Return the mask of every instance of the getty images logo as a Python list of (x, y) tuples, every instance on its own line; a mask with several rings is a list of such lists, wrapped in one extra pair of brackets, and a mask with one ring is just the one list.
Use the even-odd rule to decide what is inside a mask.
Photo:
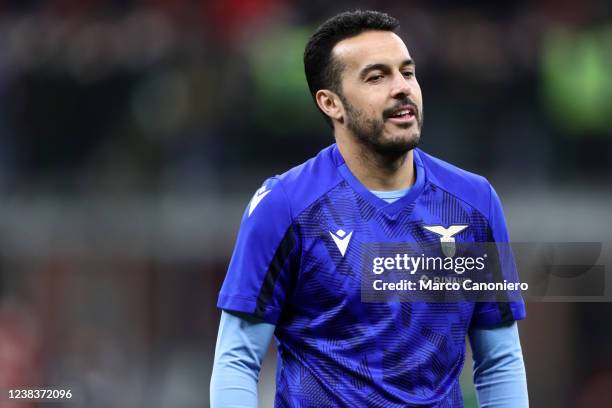
[(454, 256), (456, 249), (455, 244), (455, 240), (454, 236), (466, 229), (469, 225), (452, 225), (447, 228), (442, 226), (438, 225), (429, 226), (423, 225), (423, 228), (440, 236), (440, 240), (443, 253), (447, 256), (450, 257)]

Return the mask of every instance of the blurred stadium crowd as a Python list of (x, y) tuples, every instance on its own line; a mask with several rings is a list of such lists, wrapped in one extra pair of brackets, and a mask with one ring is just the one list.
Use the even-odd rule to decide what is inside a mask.
[[(263, 179), (303, 161), (334, 140), (312, 101), (303, 75), (302, 52), (310, 32), (327, 17), (344, 9), (373, 8), (390, 13), (402, 22), (401, 33), (417, 63), (417, 76), (423, 89), (425, 117), (422, 149), (490, 179), (502, 197), (514, 240), (609, 241), (612, 224), (612, 8), (606, 1), (429, 1), (217, 0), (205, 1), (133, 0), (0, 0), (0, 325), (0, 390), (25, 385), (71, 386), (79, 404), (90, 407), (131, 407), (206, 406), (218, 315), (215, 304), (243, 207)], [(612, 401), (612, 308), (607, 304), (528, 304), (528, 319), (521, 328), (533, 407), (600, 407)], [(473, 406), (473, 395), (466, 386), (466, 407)]]

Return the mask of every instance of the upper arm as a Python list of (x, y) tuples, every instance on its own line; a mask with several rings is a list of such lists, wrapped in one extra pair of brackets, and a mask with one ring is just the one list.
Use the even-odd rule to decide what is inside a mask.
[(218, 307), (227, 310), (246, 313), (260, 318), (272, 324), (276, 324), (293, 283), (298, 250), (298, 240), (293, 224), (289, 201), (278, 179), (273, 178), (266, 181), (262, 187), (254, 195), (246, 209), (243, 217), (231, 260), (218, 300)]
[(474, 328), (470, 330), (469, 337), (474, 359), (474, 382), (480, 407), (487, 408), (527, 408), (529, 403), (525, 370), (520, 343), (517, 322), (486, 328)]
[(231, 365), (241, 370), (246, 374), (252, 376), (256, 379), (267, 351), (275, 329), (274, 325), (265, 322), (252, 316), (244, 315), (223, 311), (221, 317), (215, 353), (215, 366), (226, 366)]
[(517, 322), (509, 322), (486, 328), (472, 328), (469, 332), (469, 338), (475, 367), (475, 371), (489, 367), (494, 366), (499, 363), (503, 363), (517, 357), (522, 358), (522, 354)]
[[(491, 244), (491, 248), (496, 250), (488, 262), (492, 270), (492, 281), (497, 282), (509, 281), (515, 283), (519, 282), (518, 274), (502, 207), (499, 197), (491, 185), (488, 185), (490, 198), (488, 219), (489, 231), (489, 240)], [(482, 302), (476, 303), (471, 322), (471, 327), (489, 327), (524, 319), (526, 315), (525, 305), (518, 291), (508, 291), (505, 299), (495, 299), (498, 301)]]
[(212, 375), (210, 385), (210, 393), (211, 407), (230, 408), (257, 408), (257, 382), (261, 366), (273, 334), (275, 326), (264, 322), (251, 316), (234, 314), (223, 311), (221, 317), (217, 341)]

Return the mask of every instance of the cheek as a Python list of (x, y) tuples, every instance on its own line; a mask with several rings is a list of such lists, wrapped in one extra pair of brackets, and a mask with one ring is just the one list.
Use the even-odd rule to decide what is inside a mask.
[(368, 94), (362, 102), (362, 110), (366, 116), (371, 117), (379, 117), (382, 115), (382, 111), (386, 108), (386, 98), (382, 95), (379, 97), (376, 93), (372, 92), (373, 93)]
[(348, 102), (357, 110), (368, 116), (378, 111), (385, 106), (385, 99), (386, 95), (385, 91), (376, 87), (354, 86), (351, 91), (345, 93)]
[(422, 94), (421, 89), (419, 83), (415, 81), (415, 85), (413, 89), (413, 95), (414, 93), (416, 100), (417, 98), (419, 102), (422, 103)]
[(361, 116), (366, 117), (370, 117), (376, 113), (376, 106), (371, 99), (365, 98), (367, 99), (361, 98), (355, 98), (349, 101), (354, 111)]

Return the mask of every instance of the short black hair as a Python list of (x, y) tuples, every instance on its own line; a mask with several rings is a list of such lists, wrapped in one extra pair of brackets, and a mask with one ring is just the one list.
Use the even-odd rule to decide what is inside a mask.
[[(355, 10), (341, 13), (325, 21), (314, 33), (310, 38), (305, 48), (304, 57), (304, 64), (306, 79), (312, 96), (316, 103), (315, 95), (319, 89), (329, 89), (341, 96), (341, 73), (344, 68), (340, 62), (335, 60), (332, 55), (332, 50), (336, 44), (345, 39), (356, 36), (366, 31), (371, 31), (375, 30), (396, 32), (400, 26), (398, 20), (382, 12), (367, 10)], [(322, 112), (328, 123), (332, 125), (331, 119)]]

